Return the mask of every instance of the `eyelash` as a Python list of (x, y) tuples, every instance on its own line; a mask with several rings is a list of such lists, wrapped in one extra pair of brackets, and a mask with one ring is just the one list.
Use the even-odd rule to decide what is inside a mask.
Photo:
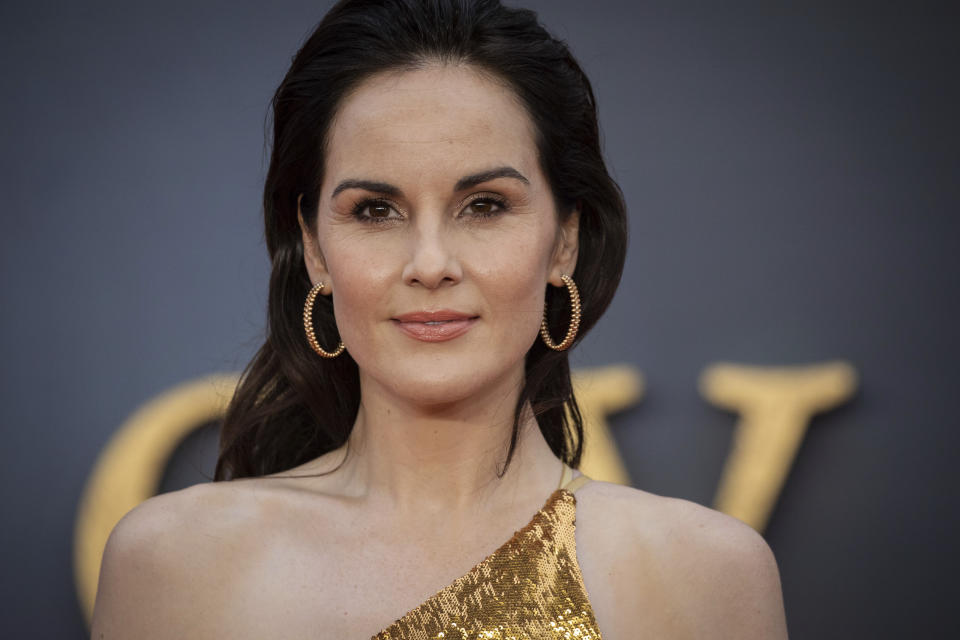
[[(368, 198), (360, 201), (351, 209), (351, 216), (362, 222), (372, 224), (387, 224), (396, 221), (396, 218), (378, 218), (362, 214), (366, 208), (372, 206), (385, 206), (397, 209), (390, 201), (379, 198)], [(488, 193), (482, 193), (465, 202), (461, 205), (465, 208), (479, 202), (486, 202), (495, 204), (499, 210), (486, 214), (477, 214), (473, 217), (481, 219), (494, 218), (507, 212), (509, 208), (507, 201), (496, 194)]]

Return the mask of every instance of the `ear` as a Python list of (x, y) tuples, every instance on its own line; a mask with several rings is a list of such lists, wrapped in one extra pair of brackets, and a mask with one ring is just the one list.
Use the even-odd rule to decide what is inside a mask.
[(577, 261), (578, 253), (579, 224), (581, 203), (578, 201), (575, 207), (568, 217), (566, 221), (562, 222), (558, 230), (556, 243), (548, 281), (555, 286), (560, 287), (565, 286), (561, 278), (563, 274), (572, 276)]
[(299, 194), (297, 204), (297, 212), (298, 222), (301, 228), (304, 260), (306, 270), (313, 286), (322, 281), (325, 285), (321, 291), (322, 295), (330, 295), (334, 287), (329, 273), (326, 268), (325, 261), (317, 237), (305, 222), (300, 209), (303, 194)]

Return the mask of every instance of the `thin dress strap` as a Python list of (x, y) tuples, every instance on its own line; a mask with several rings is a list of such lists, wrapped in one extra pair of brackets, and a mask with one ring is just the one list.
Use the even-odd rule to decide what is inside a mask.
[(573, 471), (566, 463), (562, 463), (562, 472), (560, 482), (557, 489), (563, 489), (569, 483), (573, 476)]
[(573, 469), (564, 463), (560, 486), (559, 489), (564, 489), (573, 494), (578, 489), (592, 480), (592, 479), (583, 474), (573, 479)]

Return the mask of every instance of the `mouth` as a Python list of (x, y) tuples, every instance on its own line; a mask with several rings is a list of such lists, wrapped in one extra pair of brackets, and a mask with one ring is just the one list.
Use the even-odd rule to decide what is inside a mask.
[(405, 314), (392, 318), (394, 325), (410, 338), (425, 342), (440, 342), (450, 340), (460, 336), (467, 332), (479, 318), (479, 316), (451, 310), (441, 310), (437, 311), (423, 311)]
[(447, 309), (443, 309), (432, 311), (420, 311), (412, 312), (396, 316), (391, 319), (402, 322), (435, 323), (450, 321), (455, 321), (479, 317), (474, 314)]

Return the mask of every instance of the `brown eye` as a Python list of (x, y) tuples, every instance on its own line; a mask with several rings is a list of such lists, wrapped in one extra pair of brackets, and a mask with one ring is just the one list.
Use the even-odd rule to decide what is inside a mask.
[(491, 201), (481, 200), (475, 202), (471, 205), (475, 213), (476, 213), (482, 216), (489, 215), (494, 208), (495, 205)]
[(507, 210), (506, 202), (499, 199), (487, 196), (478, 198), (470, 202), (467, 207), (475, 218), (486, 218), (498, 216)]
[(391, 206), (381, 203), (370, 204), (369, 207), (370, 217), (375, 218), (384, 218), (389, 217), (391, 208), (389, 207)]
[(394, 206), (389, 202), (382, 200), (365, 199), (355, 205), (352, 210), (353, 217), (362, 222), (371, 223), (388, 223), (397, 220), (402, 219), (402, 216), (392, 214), (396, 212)]

